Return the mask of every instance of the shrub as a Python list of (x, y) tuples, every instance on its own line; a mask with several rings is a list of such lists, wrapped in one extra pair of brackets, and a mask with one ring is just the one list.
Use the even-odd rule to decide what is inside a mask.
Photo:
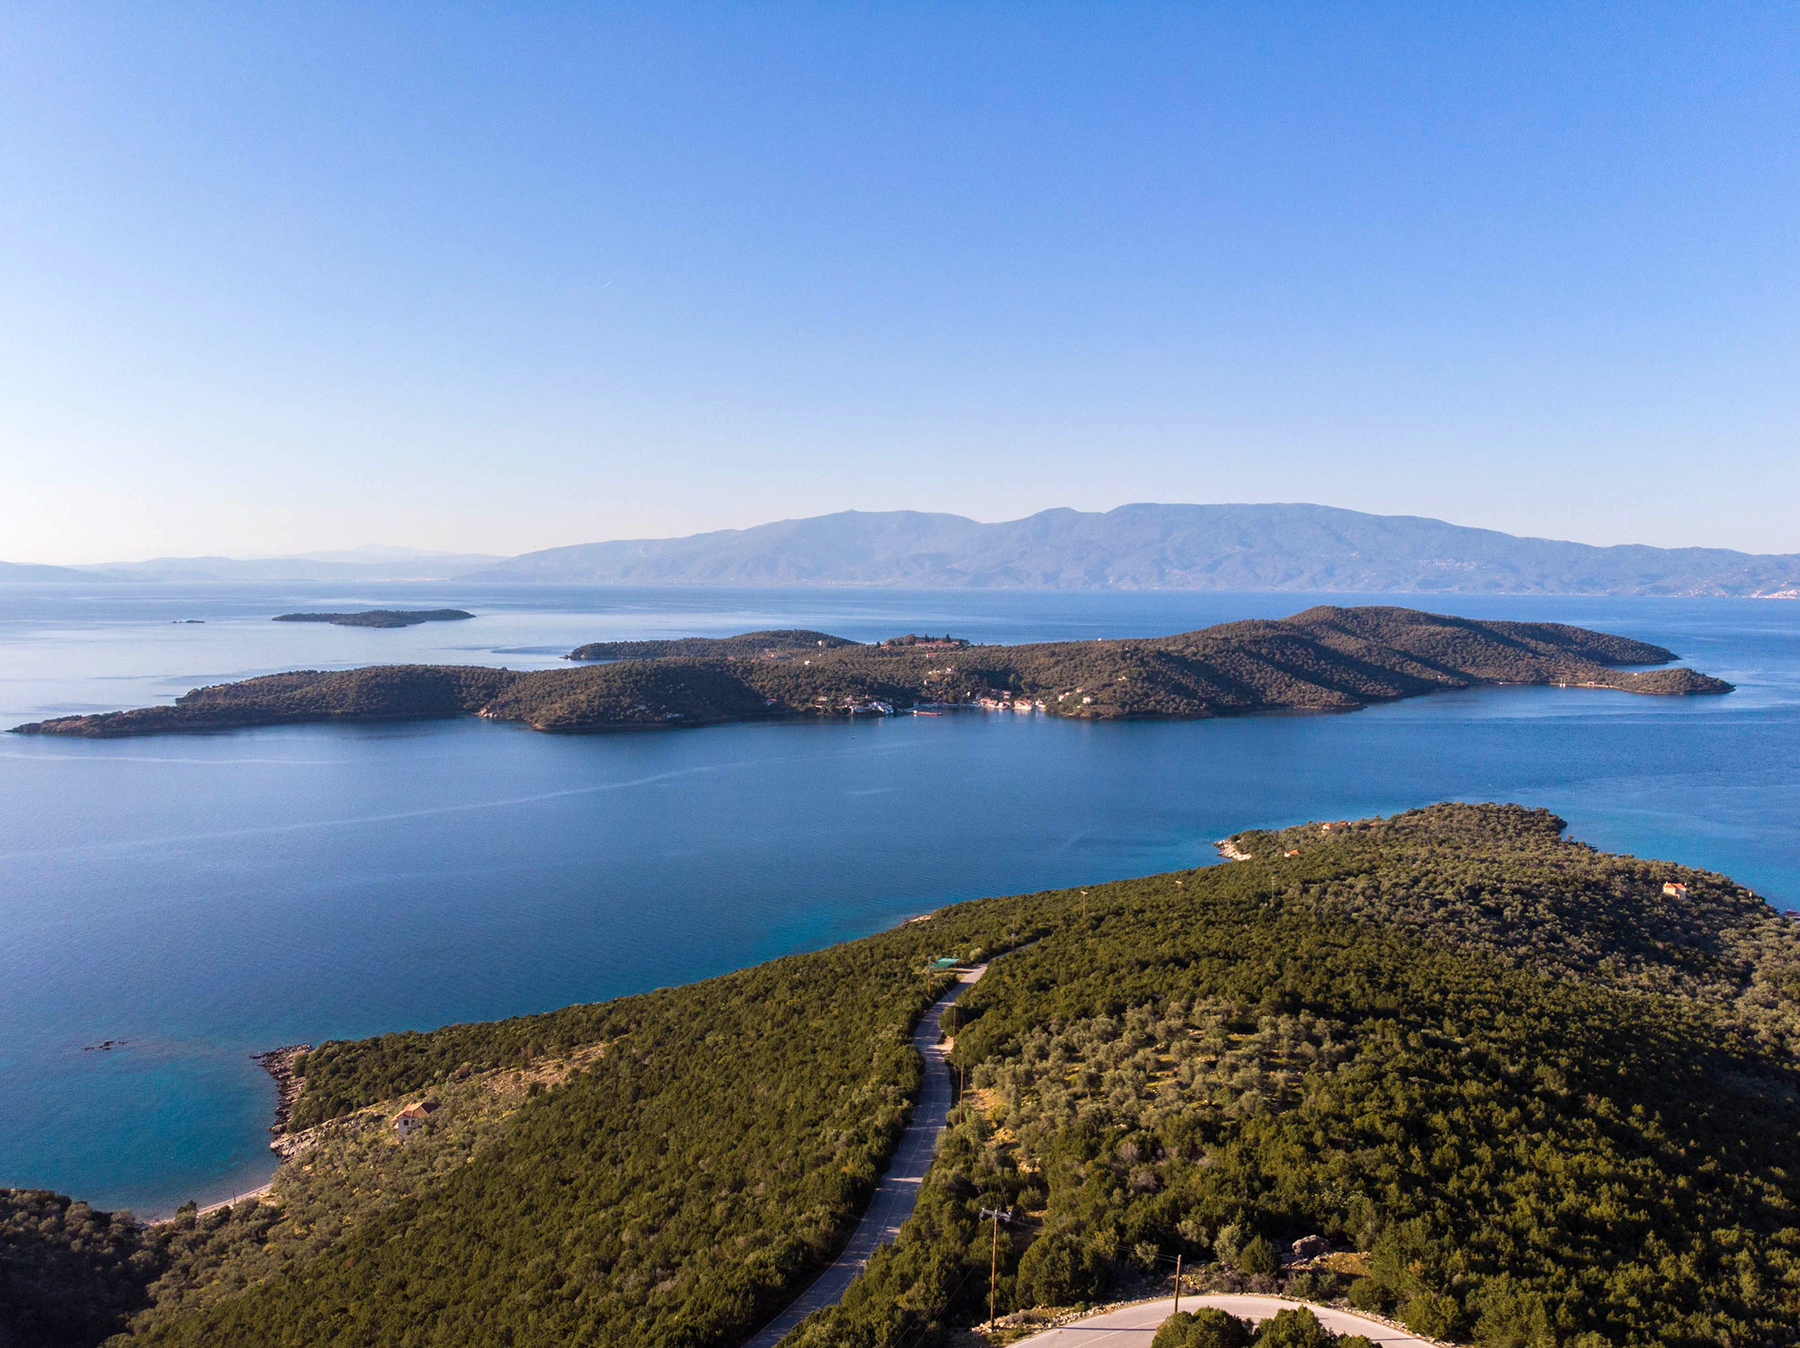
[(1097, 1293), (1104, 1282), (1104, 1273), (1093, 1253), (1072, 1236), (1064, 1232), (1052, 1232), (1036, 1240), (1021, 1258), (1018, 1274), (1019, 1289), (1025, 1304), (1044, 1306), (1068, 1306)]
[(1311, 1310), (1304, 1308), (1285, 1309), (1263, 1322), (1254, 1341), (1254, 1348), (1331, 1348), (1335, 1337), (1328, 1331)]
[(1295, 1274), (1288, 1282), (1285, 1291), (1287, 1295), (1297, 1300), (1322, 1302), (1334, 1300), (1339, 1293), (1340, 1283), (1338, 1276), (1327, 1271), (1306, 1270)]
[(1160, 1324), (1151, 1344), (1151, 1348), (1188, 1348), (1188, 1333), (1194, 1317), (1186, 1312), (1176, 1312)]
[(1204, 1307), (1192, 1315), (1183, 1348), (1246, 1348), (1252, 1339), (1253, 1329), (1250, 1323), (1221, 1309), (1210, 1307)]
[(1237, 1265), (1242, 1272), (1253, 1275), (1272, 1275), (1279, 1270), (1279, 1260), (1273, 1245), (1265, 1238), (1259, 1236), (1242, 1247), (1237, 1256)]
[(1446, 1338), (1455, 1335), (1461, 1319), (1461, 1308), (1455, 1299), (1444, 1293), (1422, 1292), (1409, 1299), (1400, 1311), (1400, 1320), (1410, 1331), (1428, 1338)]
[(1391, 1290), (1382, 1281), (1369, 1277), (1361, 1277), (1353, 1280), (1348, 1289), (1347, 1298), (1352, 1306), (1359, 1310), (1373, 1314), (1385, 1315), (1392, 1309), (1396, 1299)]
[(1218, 1308), (1204, 1307), (1195, 1313), (1177, 1312), (1162, 1323), (1152, 1341), (1151, 1348), (1246, 1348), (1252, 1341), (1252, 1328), (1249, 1323)]

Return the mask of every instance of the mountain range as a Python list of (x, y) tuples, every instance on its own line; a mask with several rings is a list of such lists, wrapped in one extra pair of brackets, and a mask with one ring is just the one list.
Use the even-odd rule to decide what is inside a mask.
[(0, 563), (0, 581), (423, 580), (573, 584), (770, 586), (851, 585), (929, 588), (1134, 589), (1455, 594), (1475, 593), (1685, 595), (1800, 597), (1800, 554), (1763, 555), (1716, 548), (1605, 547), (1512, 535), (1415, 516), (1383, 516), (1311, 504), (1135, 504), (1100, 513), (1055, 508), (1018, 520), (987, 524), (945, 513), (851, 511), (677, 538), (608, 541), (552, 548), (508, 558), (381, 547), (253, 560), (204, 557), (78, 567), (30, 567)]
[(466, 579), (621, 584), (802, 585), (816, 584), (1063, 589), (1283, 590), (1325, 592), (1646, 594), (1651, 595), (1764, 595), (1800, 590), (1800, 555), (1762, 556), (1721, 549), (1597, 546), (1513, 536), (1419, 517), (1375, 515), (1309, 504), (1214, 505), (1136, 504), (1101, 513), (1056, 508), (1014, 521), (986, 525), (957, 515), (914, 512), (848, 512), (674, 539), (606, 542), (540, 550), (467, 575)]

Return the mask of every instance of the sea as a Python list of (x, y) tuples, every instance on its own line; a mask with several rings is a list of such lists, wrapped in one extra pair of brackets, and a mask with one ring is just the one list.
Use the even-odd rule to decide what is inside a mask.
[[(249, 1056), (271, 1047), (527, 1013), (685, 982), (882, 929), (948, 902), (1215, 863), (1214, 841), (1243, 828), (1387, 813), (1444, 799), (1513, 801), (1553, 809), (1592, 845), (1727, 872), (1783, 910), (1800, 903), (1800, 603), (1733, 599), (577, 587), (432, 584), (148, 584), (0, 585), (0, 724), (166, 702), (193, 687), (275, 671), (414, 661), (554, 668), (581, 642), (803, 626), (867, 641), (914, 631), (1002, 643), (1160, 635), (1323, 603), (1397, 603), (1477, 617), (1559, 620), (1657, 642), (1738, 688), (1726, 697), (1656, 698), (1603, 690), (1508, 687), (1439, 694), (1344, 714), (1286, 714), (1178, 723), (1090, 723), (985, 711), (561, 737), (480, 721), (274, 728), (113, 741), (0, 736), (0, 1185), (48, 1188), (144, 1216), (231, 1197), (268, 1181), (274, 1085)], [(373, 607), (468, 608), (474, 620), (387, 630), (270, 622), (281, 611)]]

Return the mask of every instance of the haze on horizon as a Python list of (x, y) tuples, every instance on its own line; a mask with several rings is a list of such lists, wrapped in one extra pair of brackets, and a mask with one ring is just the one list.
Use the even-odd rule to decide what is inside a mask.
[(209, 553), (246, 557), (385, 544), (502, 555), (602, 539), (669, 536), (852, 508), (942, 510), (989, 521), (1136, 501), (1304, 501), (1577, 541), (1800, 552), (1800, 231), (1800, 11), (1779, 4), (1476, 9), (1139, 6), (613, 7), (62, 5), (9, 6), (0, 39), (0, 560), (65, 564)]

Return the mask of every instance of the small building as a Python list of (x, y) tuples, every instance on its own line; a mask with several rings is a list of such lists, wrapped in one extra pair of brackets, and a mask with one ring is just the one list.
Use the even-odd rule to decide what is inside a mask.
[(1688, 896), (1688, 887), (1682, 883), (1669, 881), (1662, 884), (1662, 892), (1665, 896), (1684, 899)]
[(397, 1137), (403, 1139), (419, 1128), (424, 1126), (438, 1107), (436, 1100), (424, 1100), (407, 1105), (394, 1116), (392, 1122)]
[(963, 963), (959, 958), (950, 956), (935, 958), (929, 967), (934, 971), (948, 970), (958, 966)]

